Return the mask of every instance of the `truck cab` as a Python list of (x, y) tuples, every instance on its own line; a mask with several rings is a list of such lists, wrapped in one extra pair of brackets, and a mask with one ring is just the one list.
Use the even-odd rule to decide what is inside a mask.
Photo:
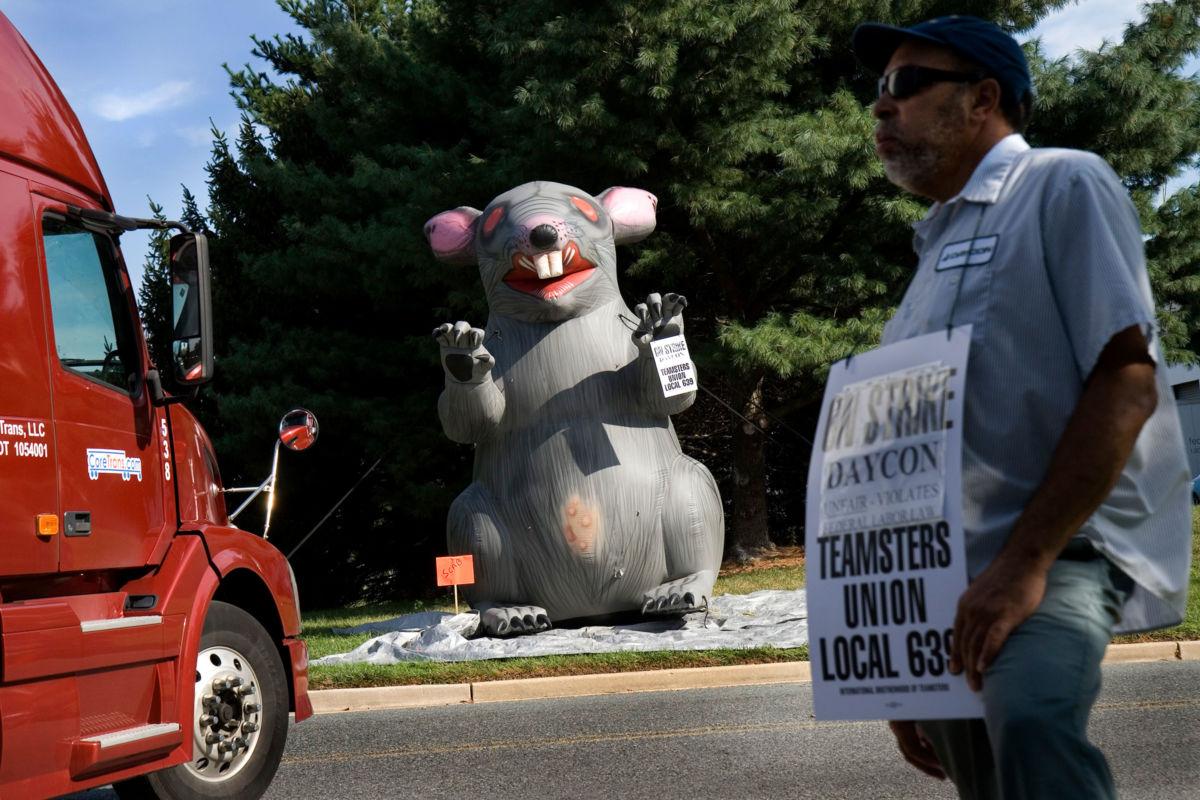
[(173, 259), (179, 262), (176, 365), (152, 365), (118, 242), (121, 229), (157, 223), (118, 216), (80, 124), (46, 69), (6, 17), (0, 18), (0, 233), (0, 544), (0, 797), (47, 798), (113, 782), (122, 796), (173, 798), (212, 796), (253, 798), (265, 791), (282, 753), (289, 710), (298, 722), (311, 714), (296, 586), (286, 559), (265, 539), (238, 529), (229, 521), (212, 442), (193, 416), (162, 388), (158, 367), (174, 369), (183, 384), (202, 384), (212, 373), (211, 328), (207, 312), (207, 260), (203, 237), (184, 230), (172, 240)]

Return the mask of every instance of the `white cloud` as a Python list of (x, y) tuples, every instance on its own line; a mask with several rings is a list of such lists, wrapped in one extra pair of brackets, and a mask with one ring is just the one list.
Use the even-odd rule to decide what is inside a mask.
[(1069, 55), (1080, 49), (1095, 50), (1105, 41), (1116, 43), (1122, 39), (1126, 24), (1143, 20), (1142, 6), (1145, 0), (1086, 0), (1075, 5), (1069, 6), (1046, 17), (1030, 32), (1029, 38), (1041, 38), (1044, 53), (1051, 58), (1059, 58)]
[(213, 138), (210, 126), (190, 126), (189, 127), (177, 128), (174, 132), (189, 144), (193, 146), (201, 146), (206, 147), (211, 145)]
[(181, 105), (192, 88), (192, 83), (181, 81), (168, 81), (156, 87), (140, 93), (130, 94), (107, 93), (98, 97), (94, 104), (95, 111), (104, 119), (111, 121), (121, 121), (150, 114)]

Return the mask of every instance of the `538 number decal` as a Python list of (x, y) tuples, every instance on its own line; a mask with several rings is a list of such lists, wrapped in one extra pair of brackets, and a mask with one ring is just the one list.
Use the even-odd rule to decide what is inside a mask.
[(160, 420), (160, 430), (162, 445), (162, 458), (164, 478), (167, 482), (171, 480), (171, 467), (170, 450), (168, 438), (168, 427), (166, 419), (164, 418)]

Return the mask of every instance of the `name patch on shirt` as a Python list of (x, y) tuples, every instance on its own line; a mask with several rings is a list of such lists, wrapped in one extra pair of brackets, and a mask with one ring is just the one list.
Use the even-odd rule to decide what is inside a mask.
[(994, 256), (999, 237), (997, 233), (993, 235), (964, 240), (947, 244), (942, 250), (935, 267), (936, 271), (979, 266), (989, 263)]

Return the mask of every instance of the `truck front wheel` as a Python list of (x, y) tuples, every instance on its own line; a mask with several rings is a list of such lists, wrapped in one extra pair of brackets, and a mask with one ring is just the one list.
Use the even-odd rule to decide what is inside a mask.
[(278, 766), (285, 742), (288, 722), (287, 684), (281, 659), (265, 629), (249, 613), (226, 603), (214, 601), (209, 609), (201, 637), (195, 675), (195, 691), (191, 721), (193, 728), (193, 756), (190, 762), (113, 785), (122, 800), (198, 800), (202, 798), (253, 800), (265, 792)]

